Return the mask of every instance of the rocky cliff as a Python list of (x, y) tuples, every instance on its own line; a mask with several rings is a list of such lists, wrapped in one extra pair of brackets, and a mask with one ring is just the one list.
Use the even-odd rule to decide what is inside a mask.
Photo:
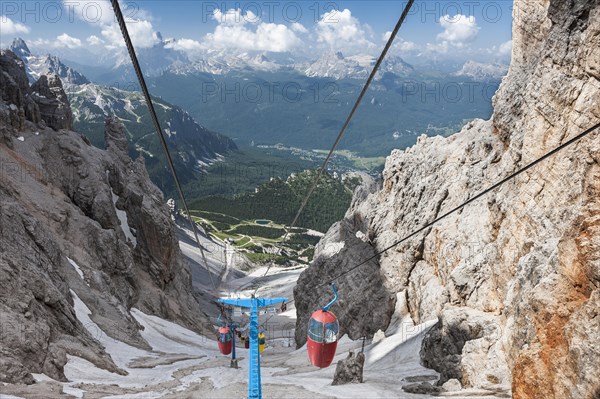
[(173, 320), (198, 331), (212, 327), (193, 295), (189, 270), (183, 263), (173, 225), (163, 195), (150, 181), (142, 158), (131, 160), (127, 151), (127, 140), (119, 121), (108, 117), (105, 130), (106, 152), (94, 147), (81, 135), (69, 130), (72, 120), (69, 104), (58, 76), (43, 76), (30, 88), (23, 62), (11, 51), (2, 51), (0, 57), (0, 382), (34, 382), (31, 373), (42, 373), (59, 380), (65, 380), (63, 369), (69, 355), (82, 357), (102, 368), (121, 373), (99, 343), (77, 319), (73, 306), (73, 294), (82, 299), (92, 312), (91, 318), (107, 335), (141, 348), (150, 348), (139, 333), (140, 326), (128, 311), (133, 307), (147, 313)]
[[(428, 332), (421, 349), (421, 363), (442, 373), (440, 383), (456, 377), (463, 386), (512, 391), (513, 398), (597, 398), (600, 394), (600, 316), (600, 132), (595, 132), (491, 193), (374, 260), (336, 280), (344, 300), (334, 309), (345, 331), (353, 338), (388, 326), (396, 300), (406, 303), (414, 324), (437, 318), (439, 322)], [(597, 0), (543, 1), (516, 0), (514, 5), (513, 60), (508, 74), (494, 99), (494, 115), (490, 121), (475, 120), (451, 137), (420, 138), (415, 146), (404, 151), (395, 151), (387, 158), (382, 187), (364, 198), (357, 198), (343, 221), (333, 227), (321, 244), (314, 263), (301, 277), (294, 294), (298, 310), (297, 339), (302, 345), (308, 316), (329, 296), (323, 282), (383, 249), (589, 127), (600, 121), (600, 5)], [(375, 292), (378, 301), (367, 300)]]

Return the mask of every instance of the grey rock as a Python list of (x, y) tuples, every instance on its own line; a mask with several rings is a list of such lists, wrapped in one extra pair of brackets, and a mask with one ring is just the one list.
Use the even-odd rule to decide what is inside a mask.
[(105, 140), (106, 148), (123, 162), (127, 162), (129, 160), (128, 149), (128, 142), (124, 132), (123, 125), (119, 122), (117, 118), (110, 117), (105, 120)]
[[(421, 354), (422, 364), (426, 367), (434, 369), (441, 373), (440, 384), (452, 379), (462, 381), (464, 385), (470, 386), (475, 385), (470, 376), (478, 374), (478, 378), (485, 379), (496, 384), (501, 384), (509, 373), (505, 365), (505, 361), (501, 351), (496, 352), (494, 344), (501, 335), (501, 323), (499, 318), (484, 312), (466, 308), (452, 308), (442, 311), (438, 324), (427, 332), (422, 343)], [(477, 365), (486, 364), (486, 370), (468, 370), (470, 364)], [(502, 362), (499, 362), (497, 369), (493, 369), (492, 365), (497, 357), (501, 357)], [(468, 355), (470, 357), (467, 363), (463, 357)]]
[[(173, 224), (161, 192), (151, 183), (142, 160), (133, 161), (122, 152), (125, 136), (115, 121), (108, 121), (107, 133), (117, 144), (104, 151), (91, 146), (77, 133), (64, 129), (68, 124), (67, 102), (62, 102), (63, 92), (57, 77), (38, 81), (38, 88), (45, 85), (56, 96), (51, 103), (57, 108), (40, 108), (41, 116), (59, 132), (35, 124), (35, 108), (26, 114), (31, 119), (18, 126), (9, 124), (13, 111), (5, 98), (15, 101), (31, 89), (19, 87), (25, 73), (16, 60), (4, 51), (0, 57), (0, 74), (11, 87), (3, 86), (0, 104), (0, 130), (14, 145), (11, 151), (0, 145), (0, 163), (3, 167), (0, 183), (0, 381), (34, 383), (31, 373), (44, 373), (59, 381), (65, 381), (63, 369), (68, 355), (84, 358), (99, 367), (118, 374), (127, 373), (117, 367), (96, 338), (99, 331), (80, 324), (74, 309), (74, 296), (79, 297), (91, 311), (91, 318), (106, 335), (140, 348), (151, 349), (140, 333), (141, 327), (130, 313), (131, 307), (176, 322), (208, 336), (212, 329), (209, 319), (194, 296), (189, 270), (182, 260)], [(82, 279), (67, 258), (77, 263), (83, 274)], [(12, 139), (17, 134), (26, 137), (26, 145)]]
[(10, 105), (12, 103), (18, 106), (23, 106), (23, 98), (28, 90), (29, 85), (25, 71), (25, 66), (21, 59), (11, 51), (7, 50), (0, 50), (0, 68), (5, 73), (4, 78), (13, 82), (13, 85), (9, 86), (4, 85), (0, 86), (2, 91), (2, 100)]
[(65, 129), (72, 129), (73, 117), (68, 97), (64, 91), (60, 77), (57, 75), (43, 75), (31, 86), (30, 95), (34, 102), (38, 105), (41, 118), (48, 126), (56, 130)]
[[(333, 294), (329, 284), (333, 276), (348, 270), (354, 265), (357, 259), (369, 258), (375, 254), (374, 248), (354, 235), (353, 221), (345, 220), (334, 225), (317, 247), (314, 260), (311, 267), (302, 273), (294, 290), (294, 297), (298, 317), (296, 323), (295, 336), (297, 347), (302, 346), (306, 341), (306, 332), (309, 318), (313, 311), (321, 308), (331, 300)], [(335, 280), (340, 299), (329, 309), (338, 318), (340, 325), (340, 335), (347, 334), (354, 340), (364, 336), (371, 337), (379, 330), (387, 327), (394, 311), (395, 297), (388, 292), (383, 285), (379, 273), (379, 266), (377, 260), (372, 260), (362, 267), (360, 275), (351, 273)]]
[(419, 382), (434, 381), (438, 380), (438, 376), (436, 375), (420, 375), (416, 376), (411, 376), (404, 378), (405, 381), (410, 382)]
[(418, 383), (415, 383), (404, 385), (403, 384), (402, 389), (406, 392), (414, 394), (436, 394), (442, 391), (441, 387), (435, 386), (428, 382), (422, 382)]
[(340, 385), (352, 383), (363, 383), (363, 369), (365, 358), (364, 353), (360, 352), (355, 356), (354, 352), (350, 351), (347, 358), (338, 361), (336, 368), (332, 385)]
[(19, 130), (24, 127), (25, 119), (25, 99), (27, 95), (28, 84), (23, 62), (12, 52), (2, 50), (0, 53), (0, 94), (3, 102), (3, 106), (0, 110), (1, 134), (0, 138), (7, 144), (10, 140), (8, 139), (14, 136), (14, 130)]

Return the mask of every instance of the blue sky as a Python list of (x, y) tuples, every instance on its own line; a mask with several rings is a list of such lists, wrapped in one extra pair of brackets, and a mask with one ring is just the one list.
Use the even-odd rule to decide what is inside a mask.
[[(125, 15), (129, 17), (135, 45), (148, 48), (157, 42), (156, 32), (160, 31), (163, 37), (180, 39), (173, 45), (192, 54), (216, 48), (234, 51), (314, 52), (330, 49), (347, 53), (377, 53), (383, 45), (386, 32), (392, 30), (406, 2), (393, 0), (285, 1), (238, 1), (150, 0), (138, 1), (120, 0)], [(510, 50), (512, 1), (427, 1), (416, 2), (397, 40), (395, 51), (406, 57), (451, 57), (494, 60), (499, 57), (506, 57)], [(45, 0), (41, 1), (2, 1), (0, 8), (0, 30), (2, 46), (6, 46), (16, 36), (21, 36), (35, 47), (50, 51), (61, 48), (89, 50), (95, 53), (118, 50), (120, 45), (118, 32), (107, 0)], [(227, 10), (236, 9), (235, 15)]]

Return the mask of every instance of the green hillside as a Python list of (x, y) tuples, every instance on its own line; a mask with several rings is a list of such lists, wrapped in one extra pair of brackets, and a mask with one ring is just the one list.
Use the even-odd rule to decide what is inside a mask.
[[(239, 219), (247, 220), (256, 219), (267, 219), (282, 225), (288, 225), (292, 223), (294, 217), (316, 176), (316, 171), (304, 171), (285, 180), (278, 178), (274, 178), (258, 187), (255, 193), (242, 193), (232, 197), (214, 196), (194, 201), (191, 208), (205, 211), (229, 215)], [(351, 189), (358, 183), (354, 180), (343, 182), (328, 174), (324, 174), (299, 219), (296, 225), (324, 232), (335, 222), (342, 219), (351, 202), (352, 194)]]

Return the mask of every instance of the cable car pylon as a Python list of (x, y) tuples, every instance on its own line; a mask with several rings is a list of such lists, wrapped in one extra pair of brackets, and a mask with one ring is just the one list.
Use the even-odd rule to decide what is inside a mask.
[(289, 298), (256, 298), (254, 295), (250, 298), (238, 298), (234, 299), (228, 298), (223, 298), (218, 300), (219, 303), (250, 309), (250, 322), (249, 335), (250, 343), (249, 358), (248, 399), (262, 399), (262, 390), (260, 370), (259, 332), (258, 313), (259, 308), (267, 307), (279, 303), (286, 302)]

